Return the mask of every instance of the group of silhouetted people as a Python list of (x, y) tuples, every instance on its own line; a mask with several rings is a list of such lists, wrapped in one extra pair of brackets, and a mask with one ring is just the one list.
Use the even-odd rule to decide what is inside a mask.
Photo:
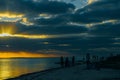
[[(103, 63), (105, 59), (104, 57), (100, 57), (95, 55), (91, 55), (88, 53), (87, 52), (86, 57), (83, 57), (82, 63), (86, 64), (86, 69), (91, 69), (100, 70), (100, 69), (102, 66), (101, 62), (102, 63)], [(69, 67), (74, 66), (80, 64), (78, 63), (80, 62), (75, 60), (75, 56), (71, 57), (72, 58), (68, 57), (62, 57), (64, 56), (60, 57), (60, 63), (61, 67)], [(110, 57), (114, 56), (112, 54), (111, 53)]]
[(98, 56), (92, 56), (92, 60), (91, 61), (91, 57), (89, 53), (87, 54), (86, 55), (86, 68), (89, 69), (93, 69), (100, 70), (100, 65), (98, 60)]
[(65, 57), (64, 59), (63, 55), (60, 59), (60, 63), (61, 67), (68, 67), (76, 65), (75, 64), (75, 56), (72, 57), (72, 61), (70, 61), (68, 57)]
[[(100, 65), (98, 60), (98, 56), (94, 56), (90, 57), (92, 56), (88, 53), (86, 55), (85, 61), (87, 70), (88, 69), (95, 69), (100, 70)], [(75, 57), (74, 55), (71, 59), (71, 61), (69, 57), (62, 57), (64, 56), (60, 57), (60, 63), (61, 67), (66, 67), (75, 66)]]

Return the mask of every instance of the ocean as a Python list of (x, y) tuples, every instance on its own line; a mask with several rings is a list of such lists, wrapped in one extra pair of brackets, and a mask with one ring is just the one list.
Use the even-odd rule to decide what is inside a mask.
[(60, 61), (60, 59), (58, 58), (21, 58), (19, 59), (0, 59), (0, 80), (10, 78), (16, 77), (23, 74), (35, 72), (44, 70), (53, 68), (61, 66), (59, 64), (55, 64), (55, 63)]

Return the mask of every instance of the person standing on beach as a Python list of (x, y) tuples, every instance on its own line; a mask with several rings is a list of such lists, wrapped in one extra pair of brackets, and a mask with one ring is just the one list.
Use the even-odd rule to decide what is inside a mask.
[(75, 56), (73, 56), (72, 59), (72, 66), (75, 66)]
[(61, 67), (64, 67), (64, 61), (63, 56), (61, 56), (60, 61)]
[(69, 62), (70, 64), (69, 59), (67, 56), (65, 62), (65, 67), (69, 67), (70, 66)]
[(90, 69), (90, 54), (88, 52), (86, 55), (86, 68), (89, 69)]
[(99, 58), (100, 57), (96, 56), (96, 70), (100, 70), (100, 63)]
[(93, 70), (94, 69), (96, 68), (96, 56), (94, 55), (93, 54), (91, 62)]

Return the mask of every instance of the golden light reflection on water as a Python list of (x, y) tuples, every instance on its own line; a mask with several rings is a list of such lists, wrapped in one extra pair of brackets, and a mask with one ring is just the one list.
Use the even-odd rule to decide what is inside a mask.
[[(45, 64), (44, 63), (43, 67), (39, 67), (42, 65), (38, 64), (37, 63), (38, 66), (35, 65), (37, 64), (31, 64), (33, 65), (30, 64), (32, 63), (28, 61), (30, 60), (27, 61), (27, 59), (21, 59), (23, 60), (19, 59), (21, 60), (20, 63), (18, 59), (0, 59), (0, 80), (2, 80), (15, 77), (19, 76), (23, 74), (34, 72), (41, 70), (44, 70), (45, 66), (48, 66)], [(27, 65), (24, 63), (28, 63), (31, 65)], [(32, 65), (30, 66), (32, 67), (29, 66)]]
[(19, 58), (17, 57), (22, 58), (35, 58), (48, 57), (56, 57), (60, 55), (55, 54), (57, 55), (51, 54), (35, 53), (25, 52), (0, 52), (0, 58)]
[(9, 65), (11, 64), (7, 64), (2, 61), (1, 60), (0, 69), (0, 79), (5, 79), (3, 78), (9, 77), (10, 73), (10, 71), (8, 70), (10, 70), (8, 65)]
[(12, 64), (10, 64), (8, 59), (1, 59), (0, 62), (0, 80), (8, 78), (13, 74), (9, 73), (11, 72), (10, 65)]

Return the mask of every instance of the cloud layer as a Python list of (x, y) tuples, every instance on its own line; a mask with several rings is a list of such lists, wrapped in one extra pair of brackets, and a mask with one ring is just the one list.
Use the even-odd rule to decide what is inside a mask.
[[(5, 32), (9, 32), (5, 30), (7, 29), (5, 28), (9, 28), (10, 31), (14, 33), (11, 34), (28, 35), (32, 37), (32, 35), (44, 35), (51, 36), (53, 37), (43, 39), (37, 38), (38, 39), (33, 39), (22, 37), (8, 37), (0, 38), (0, 51), (22, 51), (38, 53), (44, 53), (49, 54), (54, 53), (59, 54), (63, 54), (67, 53), (75, 55), (79, 55), (87, 53), (92, 53), (96, 54), (106, 55), (112, 52), (117, 53), (119, 52), (120, 43), (120, 39), (119, 35), (120, 35), (119, 29), (120, 23), (120, 1), (118, 0), (99, 0), (84, 7), (79, 9), (78, 10), (74, 4), (57, 1), (47, 1), (49, 0), (39, 1), (35, 2), (31, 0), (0, 0), (0, 13), (3, 13), (7, 11), (12, 14), (12, 13), (17, 14), (23, 14), (25, 15), (19, 18), (19, 19), (16, 17), (17, 20), (14, 22), (10, 22), (13, 20), (6, 18), (10, 21), (1, 21), (0, 24), (0, 29), (1, 29), (0, 33)], [(4, 20), (4, 18), (1, 19)]]

